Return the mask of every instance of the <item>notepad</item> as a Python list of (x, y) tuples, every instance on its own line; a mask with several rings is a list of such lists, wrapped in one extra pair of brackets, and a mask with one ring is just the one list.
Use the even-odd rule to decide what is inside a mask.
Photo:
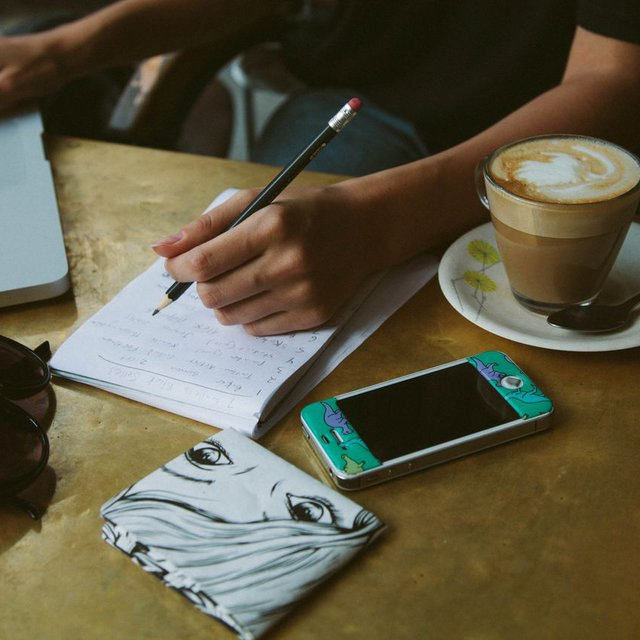
[(121, 492), (102, 507), (103, 538), (145, 570), (188, 599), (201, 611), (225, 623), (244, 640), (252, 640), (262, 635), (316, 587), (327, 580), (354, 558), (383, 531), (384, 525), (375, 515), (233, 430), (226, 430), (203, 441)]
[(222, 326), (212, 312), (202, 307), (194, 286), (171, 306), (153, 317), (152, 312), (173, 279), (164, 271), (164, 261), (160, 259), (130, 283), (104, 307), (72, 334), (55, 353), (50, 364), (54, 375), (85, 383), (220, 428), (232, 427), (254, 438), (259, 437), (279, 420), (323, 378), (367, 338), (396, 310), (422, 287), (437, 272), (437, 260), (427, 255), (422, 255), (369, 281), (337, 315), (330, 323), (317, 329), (267, 337), (250, 336), (239, 326)]

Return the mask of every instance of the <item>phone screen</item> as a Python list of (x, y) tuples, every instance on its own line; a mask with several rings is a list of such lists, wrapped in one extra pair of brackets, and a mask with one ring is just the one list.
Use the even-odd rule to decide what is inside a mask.
[(517, 413), (470, 363), (463, 362), (458, 364), (365, 392), (336, 400), (338, 406), (349, 422), (356, 430), (373, 455), (381, 461), (386, 461), (505, 423), (519, 418)]

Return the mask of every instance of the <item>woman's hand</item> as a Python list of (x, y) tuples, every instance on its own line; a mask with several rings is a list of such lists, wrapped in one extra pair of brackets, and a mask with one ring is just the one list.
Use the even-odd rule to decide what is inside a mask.
[(42, 33), (0, 38), (0, 111), (6, 111), (16, 107), (23, 103), (52, 93), (68, 82), (70, 78), (61, 59), (61, 51), (56, 42), (56, 30)]
[(315, 327), (326, 322), (366, 278), (378, 268), (375, 248), (368, 239), (370, 232), (362, 213), (355, 209), (349, 210), (345, 200), (339, 196), (340, 186), (290, 188), (272, 204), (257, 212), (233, 229), (224, 231), (259, 192), (242, 191), (220, 206), (206, 213), (176, 234), (155, 244), (154, 251), (167, 258), (167, 270), (175, 280), (197, 282), (198, 293), (205, 307), (213, 309), (222, 325), (242, 324), (249, 334), (268, 335)]

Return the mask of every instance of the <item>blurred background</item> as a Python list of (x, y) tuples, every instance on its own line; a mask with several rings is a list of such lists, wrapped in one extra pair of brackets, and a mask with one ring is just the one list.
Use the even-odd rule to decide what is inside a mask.
[[(188, 107), (179, 104), (185, 92), (170, 76), (177, 75), (186, 83), (191, 70), (185, 63), (177, 64), (172, 56), (159, 56), (124, 69), (108, 70), (96, 77), (78, 80), (61, 93), (42, 102), (47, 130), (54, 133), (114, 141), (242, 160), (248, 159), (252, 142), (259, 135), (267, 118), (298, 85), (282, 66), (278, 45), (274, 43), (265, 43), (251, 48), (220, 66), (212, 63), (209, 78), (204, 82), (199, 78), (196, 92), (188, 98)], [(0, 36), (43, 30), (108, 5), (109, 0), (3, 0), (0, 4)], [(149, 90), (149, 81), (155, 76), (157, 98)], [(159, 101), (164, 101), (165, 113), (158, 112)], [(180, 115), (170, 112), (174, 104)], [(139, 115), (131, 115), (134, 104)], [(143, 98), (152, 107), (142, 106)]]

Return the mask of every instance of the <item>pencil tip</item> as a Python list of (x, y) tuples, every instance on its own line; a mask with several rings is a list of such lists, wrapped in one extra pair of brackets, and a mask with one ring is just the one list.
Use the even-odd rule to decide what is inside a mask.
[(155, 309), (152, 314), (154, 316), (167, 306), (171, 304), (172, 300), (165, 294), (163, 298), (160, 302)]

